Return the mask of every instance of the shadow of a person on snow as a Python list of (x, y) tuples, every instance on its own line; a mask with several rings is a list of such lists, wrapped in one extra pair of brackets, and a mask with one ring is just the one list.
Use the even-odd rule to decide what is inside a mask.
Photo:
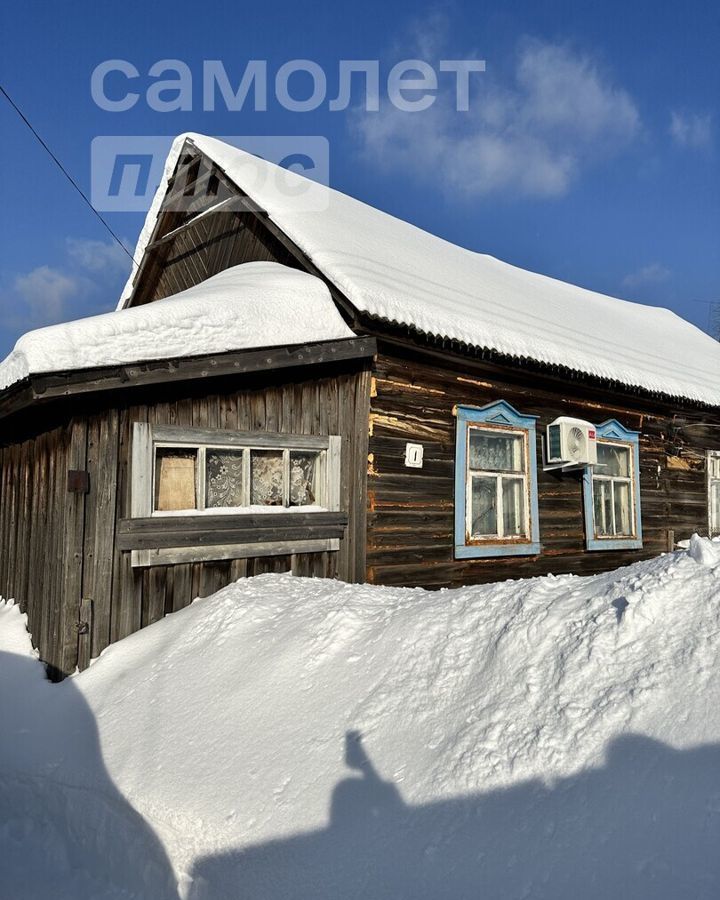
[(341, 780), (332, 793), (328, 827), (199, 861), (194, 870), (190, 896), (194, 900), (280, 900), (284, 898), (330, 900), (360, 897), (376, 900), (436, 900), (440, 898), (572, 900), (665, 900), (717, 898), (720, 888), (720, 744), (679, 751), (638, 735), (619, 738), (609, 746), (605, 765), (547, 784), (537, 780), (519, 782), (506, 788), (412, 806), (404, 803), (396, 787), (380, 778), (361, 745), (359, 734), (346, 735), (346, 763), (362, 775)]
[(151, 828), (118, 791), (104, 766), (94, 714), (70, 678), (57, 685), (47, 681), (41, 663), (22, 655), (0, 652), (0, 875), (0, 898), (74, 900), (129, 897), (172, 900), (178, 896), (174, 874), (163, 848)]

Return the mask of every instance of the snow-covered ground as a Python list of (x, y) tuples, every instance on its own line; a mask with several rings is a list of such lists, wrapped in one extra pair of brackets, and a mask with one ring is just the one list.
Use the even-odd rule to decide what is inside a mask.
[(16, 606), (0, 606), (0, 896), (16, 898), (314, 898), (453, 898), (578, 900), (582, 898), (717, 898), (720, 888), (720, 544), (694, 537), (689, 549), (596, 577), (553, 576), (449, 591), (390, 589), (271, 575), (241, 581), (111, 647), (87, 671), (55, 686), (44, 681)]

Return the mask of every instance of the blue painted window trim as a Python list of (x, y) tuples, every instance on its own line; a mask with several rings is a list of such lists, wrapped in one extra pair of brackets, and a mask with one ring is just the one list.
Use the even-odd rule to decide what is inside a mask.
[[(454, 537), (456, 558), (479, 558), (526, 555), (538, 555), (541, 551), (539, 532), (536, 445), (536, 426), (537, 416), (522, 415), (503, 399), (483, 407), (458, 406), (456, 410), (457, 420), (455, 470), (455, 506)], [(480, 423), (490, 423), (525, 430), (529, 447), (527, 481), (529, 488), (530, 510), (530, 540), (495, 544), (488, 540), (481, 543), (467, 544), (465, 540), (466, 524), (467, 434), (469, 426)]]
[(586, 547), (590, 551), (633, 549), (639, 549), (643, 547), (640, 490), (639, 439), (639, 432), (627, 429), (616, 420), (611, 419), (596, 427), (598, 442), (604, 439), (627, 443), (632, 446), (633, 464), (633, 489), (635, 512), (635, 536), (626, 538), (595, 538), (592, 474), (592, 466), (586, 466), (583, 477), (583, 493)]

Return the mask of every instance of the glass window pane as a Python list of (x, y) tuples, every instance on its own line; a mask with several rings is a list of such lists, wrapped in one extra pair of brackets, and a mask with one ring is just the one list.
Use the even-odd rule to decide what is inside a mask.
[(612, 534), (612, 502), (610, 482), (606, 481), (596, 480), (593, 483), (594, 507), (594, 524), (595, 534), (599, 536), (607, 536)]
[(155, 486), (155, 509), (159, 511), (167, 511), (193, 509), (197, 508), (196, 495), (196, 475), (197, 453), (196, 449), (172, 448), (157, 448), (156, 453)]
[(614, 484), (615, 528), (615, 534), (620, 535), (632, 535), (631, 518), (630, 486), (628, 482), (622, 482), (616, 481)]
[(521, 479), (503, 478), (503, 515), (504, 535), (508, 537), (525, 535), (525, 508), (524, 485)]
[(711, 482), (710, 497), (711, 516), (710, 514), (712, 535), (720, 534), (720, 480)]
[(490, 471), (510, 471), (519, 472), (524, 470), (523, 457), (523, 438), (519, 435), (503, 434), (471, 427), (469, 441), (469, 468)]
[(497, 502), (497, 480), (493, 477), (472, 477), (471, 504), (471, 535), (475, 537), (482, 536), (492, 536), (497, 535)]
[(227, 507), (239, 507), (244, 505), (243, 480), (243, 451), (222, 449), (214, 450), (207, 448), (206, 453), (206, 507), (210, 508)]
[(608, 444), (601, 441), (597, 446), (597, 460), (599, 467), (598, 474), (609, 476), (614, 476), (629, 477), (630, 473), (630, 448)]
[(316, 480), (318, 453), (313, 452), (291, 451), (290, 456), (290, 506), (312, 505), (317, 503), (317, 485)]
[(720, 479), (720, 455), (711, 455), (709, 458), (709, 473), (711, 479)]
[(283, 482), (283, 452), (271, 450), (252, 450), (251, 455), (251, 504), (256, 505), (282, 506), (284, 497)]

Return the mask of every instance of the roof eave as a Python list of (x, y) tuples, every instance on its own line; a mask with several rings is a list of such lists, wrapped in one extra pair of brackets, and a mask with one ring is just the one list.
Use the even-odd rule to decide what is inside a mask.
[(324, 365), (372, 357), (377, 349), (375, 337), (361, 336), (331, 341), (323, 341), (290, 346), (240, 350), (208, 355), (150, 360), (84, 369), (32, 374), (0, 392), (0, 420), (33, 405), (74, 396), (170, 383), (197, 382), (215, 378), (315, 365)]
[(714, 403), (667, 392), (662, 392), (585, 372), (559, 364), (543, 362), (527, 356), (522, 357), (503, 353), (492, 348), (473, 345), (441, 335), (429, 333), (415, 327), (365, 313), (358, 318), (363, 329), (383, 339), (400, 342), (426, 351), (452, 355), (459, 358), (479, 360), (534, 372), (565, 381), (582, 381), (599, 390), (608, 390), (618, 394), (640, 397), (667, 403), (712, 410), (720, 409), (720, 403)]

